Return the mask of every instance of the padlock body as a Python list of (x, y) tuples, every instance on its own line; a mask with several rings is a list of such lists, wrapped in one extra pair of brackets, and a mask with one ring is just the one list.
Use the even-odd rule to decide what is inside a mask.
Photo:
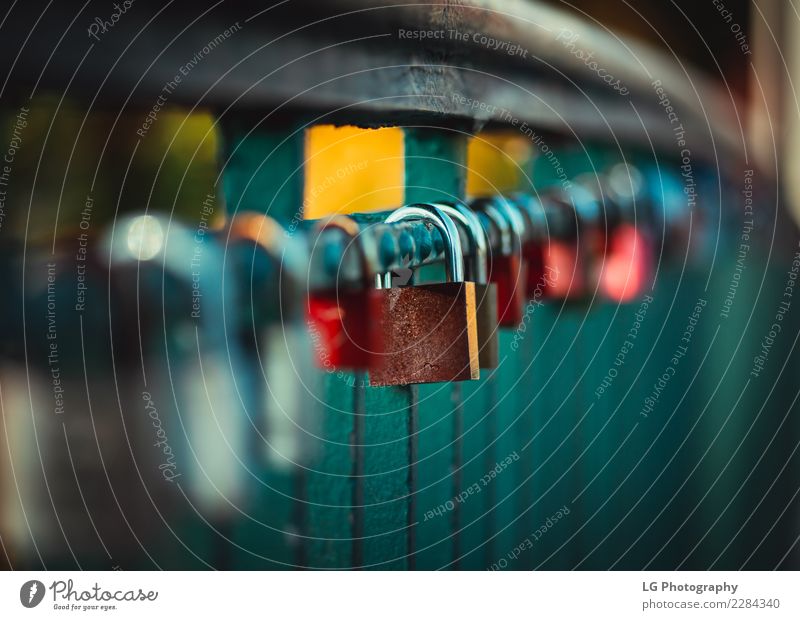
[(615, 228), (612, 234), (601, 276), (601, 290), (610, 299), (621, 302), (631, 301), (643, 293), (652, 275), (654, 258), (652, 243), (646, 233), (638, 229), (634, 225), (625, 223)]
[(372, 364), (376, 352), (381, 349), (381, 333), (376, 319), (381, 311), (381, 297), (374, 288), (362, 288), (364, 289), (316, 291), (309, 294), (307, 314), (315, 355), (316, 365), (325, 370), (355, 370), (366, 371)]
[(499, 255), (494, 255), (491, 260), (490, 279), (497, 287), (497, 305), (499, 325), (503, 327), (516, 327), (522, 320), (524, 312), (527, 278), (525, 264), (519, 254), (512, 254), (507, 256)]
[(575, 299), (585, 296), (587, 288), (587, 277), (585, 271), (586, 267), (579, 244), (574, 241), (555, 241), (551, 240), (543, 250), (544, 278), (547, 283), (546, 297), (553, 299)]
[(496, 285), (475, 283), (476, 309), (479, 350), (479, 364), (482, 369), (496, 368), (499, 364), (499, 345), (497, 301)]
[(479, 365), (475, 286), (473, 282), (452, 282), (376, 290), (381, 296), (380, 324), (384, 340), (382, 352), (370, 370), (370, 386), (385, 386), (471, 380), (479, 378)]
[(527, 299), (537, 300), (546, 296), (545, 291), (547, 283), (544, 277), (544, 254), (542, 244), (537, 241), (530, 241), (523, 248), (523, 258), (526, 263), (526, 283), (525, 290)]

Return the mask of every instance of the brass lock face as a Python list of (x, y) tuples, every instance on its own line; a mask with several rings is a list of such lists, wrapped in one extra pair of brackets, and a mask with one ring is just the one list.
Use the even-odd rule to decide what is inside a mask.
[(382, 297), (380, 325), (384, 338), (383, 349), (376, 363), (370, 370), (370, 386), (384, 386), (471, 380), (479, 378), (479, 364), (475, 285), (464, 280), (463, 256), (458, 231), (452, 219), (434, 205), (412, 205), (397, 210), (386, 219), (387, 224), (410, 219), (421, 219), (436, 227), (444, 238), (449, 283), (391, 288), (391, 274), (379, 275), (378, 282)]
[(476, 302), (477, 324), (479, 347), (479, 364), (482, 369), (496, 368), (499, 364), (499, 330), (496, 284), (487, 282), (487, 241), (485, 232), (477, 216), (465, 205), (458, 203), (454, 205), (435, 203), (442, 211), (463, 226), (472, 247), (472, 259), (467, 278), (474, 282)]

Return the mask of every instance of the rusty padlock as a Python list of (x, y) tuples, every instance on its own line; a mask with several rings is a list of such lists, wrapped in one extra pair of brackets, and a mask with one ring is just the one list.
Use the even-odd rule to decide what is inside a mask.
[(463, 255), (458, 231), (452, 219), (436, 206), (421, 204), (403, 207), (395, 211), (385, 220), (388, 224), (413, 219), (421, 220), (436, 227), (444, 241), (448, 282), (444, 283), (391, 288), (391, 272), (378, 276), (376, 284), (383, 300), (378, 323), (384, 335), (383, 350), (374, 367), (370, 369), (370, 386), (382, 386), (472, 380), (479, 378), (479, 364), (475, 290), (474, 283), (465, 281)]
[[(373, 365), (374, 358), (381, 345), (382, 336), (373, 318), (380, 312), (381, 295), (364, 281), (350, 286), (338, 286), (328, 289), (311, 291), (308, 298), (307, 317), (314, 342), (316, 362), (319, 367), (328, 370), (346, 370), (365, 371)], [(360, 274), (368, 273), (364, 251), (358, 242), (359, 227), (355, 220), (339, 214), (316, 227), (318, 232), (332, 228), (340, 229), (357, 245), (361, 260)]]
[(501, 327), (515, 327), (523, 320), (526, 291), (526, 266), (522, 256), (522, 236), (524, 232), (524, 222), (518, 211), (509, 205), (504, 197), (493, 197), (491, 198), (479, 198), (472, 201), (471, 208), (482, 212), (499, 231), (501, 244), (498, 252), (493, 252), (490, 257), (489, 280), (497, 285), (498, 309), (498, 322)]
[(441, 210), (464, 227), (472, 247), (472, 261), (467, 277), (474, 282), (476, 299), (480, 368), (489, 369), (498, 367), (499, 362), (499, 351), (497, 297), (496, 285), (487, 281), (487, 241), (485, 232), (477, 216), (467, 207), (459, 202), (454, 205), (435, 203)]

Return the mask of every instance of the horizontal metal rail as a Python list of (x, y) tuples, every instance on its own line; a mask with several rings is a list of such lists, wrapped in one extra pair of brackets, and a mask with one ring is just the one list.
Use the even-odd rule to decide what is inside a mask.
[[(443, 242), (437, 230), (423, 222), (383, 223), (389, 212), (350, 215), (358, 226), (357, 238), (337, 227), (324, 228), (325, 220), (304, 221), (300, 229), (307, 236), (310, 257), (308, 270), (309, 286), (313, 289), (325, 289), (340, 285), (354, 285), (373, 281), (375, 275), (402, 268), (412, 269), (441, 262), (444, 258)], [(580, 236), (591, 229), (609, 230), (616, 222), (625, 221), (654, 230), (661, 228), (665, 237), (673, 233), (671, 229), (683, 227), (690, 216), (681, 192), (664, 192), (662, 199), (666, 204), (654, 205), (642, 187), (637, 202), (624, 206), (605, 194), (593, 194), (577, 183), (570, 193), (552, 190), (541, 193), (536, 197), (523, 194), (511, 195), (507, 200), (511, 208), (518, 211), (526, 223), (523, 242), (557, 240), (580, 242)], [(485, 213), (478, 212), (487, 240), (489, 254), (502, 252), (500, 233)], [(474, 248), (466, 231), (459, 227), (464, 257), (473, 257)], [(535, 220), (523, 212), (522, 203), (529, 200), (536, 201), (541, 207)], [(685, 217), (662, 217), (665, 212), (682, 213)]]

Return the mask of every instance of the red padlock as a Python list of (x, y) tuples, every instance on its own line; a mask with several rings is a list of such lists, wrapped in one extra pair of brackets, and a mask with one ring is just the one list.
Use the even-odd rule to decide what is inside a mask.
[(496, 284), (498, 301), (497, 306), (499, 326), (504, 327), (515, 327), (523, 320), (526, 298), (527, 270), (522, 254), (522, 236), (524, 232), (524, 221), (520, 213), (507, 202), (505, 198), (498, 197), (494, 198), (481, 198), (473, 200), (470, 206), (475, 210), (482, 212), (497, 229), (500, 236), (500, 250), (490, 254), (489, 281)]
[(625, 223), (618, 226), (613, 232), (601, 281), (601, 289), (604, 294), (611, 299), (620, 302), (628, 302), (642, 295), (652, 274), (653, 251), (651, 242), (646, 232), (629, 223)]
[(581, 265), (581, 254), (577, 239), (572, 241), (552, 240), (543, 248), (543, 272), (550, 274), (547, 281), (546, 297), (556, 299), (576, 299), (584, 296), (587, 289), (586, 278)]
[(526, 295), (529, 299), (575, 299), (584, 295), (587, 287), (585, 266), (581, 259), (584, 253), (579, 243), (577, 215), (563, 191), (554, 191), (543, 194), (540, 199), (527, 195), (519, 194), (514, 196), (515, 203), (528, 220), (527, 233), (523, 238), (522, 254), (527, 266)]
[(556, 275), (549, 270), (545, 270), (544, 250), (548, 239), (558, 231), (561, 223), (552, 220), (561, 214), (559, 210), (549, 209), (549, 214), (538, 199), (528, 194), (516, 193), (509, 198), (512, 204), (522, 213), (525, 224), (525, 233), (522, 238), (522, 258), (526, 265), (526, 275), (525, 294), (527, 299), (536, 300), (546, 298), (552, 280)]
[(568, 188), (560, 188), (548, 195), (552, 205), (559, 210), (561, 219), (569, 223), (568, 229), (556, 238), (550, 240), (544, 250), (544, 269), (556, 275), (549, 289), (550, 295), (555, 298), (575, 300), (593, 294), (599, 287), (597, 266), (603, 263), (607, 245), (607, 232), (601, 204), (587, 188), (575, 183)]
[[(642, 206), (642, 199), (644, 180), (637, 168), (627, 163), (620, 163), (611, 167), (605, 175), (604, 192), (617, 207), (618, 221), (612, 232), (609, 244), (601, 280), (601, 290), (606, 296), (615, 301), (622, 302), (630, 301), (642, 295), (645, 291), (652, 275), (655, 252), (654, 244), (650, 235), (637, 221), (636, 213), (637, 199)], [(640, 213), (647, 210), (640, 208)]]
[[(308, 292), (307, 319), (315, 352), (317, 366), (328, 371), (341, 370), (366, 371), (373, 365), (382, 341), (381, 333), (375, 318), (380, 313), (380, 298), (375, 289), (364, 280), (357, 283)], [(358, 243), (359, 225), (349, 217), (340, 215), (326, 221), (317, 228), (318, 232), (335, 227), (348, 235), (352, 243)], [(364, 277), (368, 272), (363, 247), (359, 245), (362, 260), (361, 273)]]

